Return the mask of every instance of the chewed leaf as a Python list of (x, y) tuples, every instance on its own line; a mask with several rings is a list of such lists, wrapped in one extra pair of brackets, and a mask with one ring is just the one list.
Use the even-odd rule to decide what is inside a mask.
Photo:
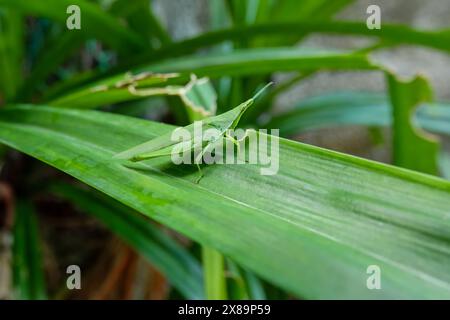
[(80, 90), (61, 97), (49, 102), (53, 106), (68, 108), (78, 108), (89, 109), (111, 104), (116, 103), (133, 100), (140, 99), (139, 95), (134, 94), (130, 89), (141, 88), (151, 88), (158, 91), (154, 94), (164, 94), (165, 90), (173, 85), (181, 83), (185, 80), (175, 73), (157, 73), (143, 72), (135, 74), (128, 72), (127, 73), (116, 76), (103, 81), (96, 82)]
[(75, 108), (95, 108), (101, 106), (153, 96), (165, 95), (172, 96), (178, 96), (186, 107), (190, 119), (195, 120), (210, 116), (215, 114), (217, 107), (217, 96), (208, 78), (202, 78), (198, 79), (195, 75), (191, 75), (190, 81), (186, 84), (186, 77), (182, 77), (176, 73), (159, 73), (143, 72), (135, 74), (129, 72), (94, 84), (81, 90), (50, 102), (52, 106)]
[(184, 103), (188, 108), (188, 115), (191, 120), (199, 120), (209, 116), (215, 115), (217, 108), (217, 96), (215, 91), (211, 83), (208, 78), (204, 78), (198, 79), (192, 74), (191, 80), (180, 95)]
[(198, 79), (195, 75), (191, 74), (191, 80), (184, 86), (169, 86), (162, 88), (136, 89), (135, 87), (129, 87), (129, 91), (136, 96), (144, 96), (163, 95), (178, 96), (186, 107), (188, 116), (191, 121), (199, 120), (211, 116), (215, 114), (217, 107), (217, 96), (213, 87), (208, 78), (202, 78)]
[(436, 137), (420, 129), (420, 127), (413, 125), (415, 109), (423, 103), (431, 102), (432, 98), (432, 94), (431, 89), (425, 79), (421, 77), (417, 77), (409, 82), (403, 82), (391, 74), (387, 73), (392, 106), (393, 118), (393, 146), (394, 164), (410, 169), (436, 175), (438, 171), (438, 160), (439, 142)]

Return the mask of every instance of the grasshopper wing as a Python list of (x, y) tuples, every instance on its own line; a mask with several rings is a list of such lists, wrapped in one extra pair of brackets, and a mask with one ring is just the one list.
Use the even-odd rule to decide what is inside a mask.
[[(179, 141), (173, 141), (172, 138), (173, 131), (170, 132), (150, 140), (134, 147), (126, 150), (116, 154), (112, 157), (116, 159), (140, 161), (136, 159), (142, 158), (141, 156), (147, 154), (151, 154), (157, 151), (161, 151), (163, 149), (170, 148), (181, 142)], [(193, 128), (193, 124), (187, 126), (182, 128), (188, 131), (192, 136)], [(181, 128), (177, 128), (176, 130)], [(139, 160), (145, 160), (141, 159)]]
[(134, 162), (141, 161), (154, 158), (169, 156), (178, 151), (187, 152), (195, 150), (202, 145), (195, 145), (192, 139), (187, 141), (179, 142), (169, 146), (163, 147), (159, 149), (142, 153), (137, 154), (128, 159)]

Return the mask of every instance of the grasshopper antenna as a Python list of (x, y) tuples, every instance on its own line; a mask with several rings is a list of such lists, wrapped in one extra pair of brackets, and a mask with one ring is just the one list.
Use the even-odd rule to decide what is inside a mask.
[(252, 100), (256, 100), (267, 88), (274, 84), (274, 82), (270, 82), (267, 84), (261, 89), (253, 96)]

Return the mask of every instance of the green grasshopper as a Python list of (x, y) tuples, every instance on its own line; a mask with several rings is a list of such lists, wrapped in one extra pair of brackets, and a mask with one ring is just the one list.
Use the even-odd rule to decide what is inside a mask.
[[(214, 141), (203, 141), (202, 137), (195, 137), (194, 127), (194, 123), (183, 128), (191, 133), (192, 140), (178, 142), (171, 139), (172, 132), (163, 135), (124, 151), (113, 156), (116, 159), (126, 160), (134, 162), (171, 155), (175, 147), (179, 147), (183, 144), (188, 144), (188, 148), (184, 151), (195, 151), (202, 147), (202, 151), (196, 156), (195, 161), (199, 172), (199, 176), (196, 181), (197, 184), (203, 176), (199, 163), (203, 156), (218, 140)], [(268, 83), (253, 97), (227, 112), (202, 120), (202, 132), (210, 128), (216, 129), (220, 132), (220, 136), (231, 141), (237, 146), (239, 151), (239, 141), (230, 135), (229, 131), (235, 129), (242, 116), (246, 111), (254, 102), (257, 97), (272, 83)]]

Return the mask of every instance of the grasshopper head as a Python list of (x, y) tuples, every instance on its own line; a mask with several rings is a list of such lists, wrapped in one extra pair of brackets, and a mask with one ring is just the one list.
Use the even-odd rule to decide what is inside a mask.
[(254, 99), (252, 98), (248, 100), (243, 103), (242, 103), (239, 114), (239, 117), (241, 117), (254, 102)]
[(255, 96), (248, 100), (244, 102), (234, 109), (230, 111), (234, 113), (237, 109), (239, 113), (236, 115), (234, 120), (230, 127), (231, 128), (235, 128), (240, 120), (242, 116), (247, 110), (254, 102), (257, 97), (269, 86), (273, 84), (272, 82), (271, 82), (266, 85), (259, 91), (255, 94)]
[(273, 84), (273, 82), (270, 82), (267, 84), (260, 90), (250, 99), (244, 102), (241, 106), (239, 117), (241, 117), (253, 103), (267, 88)]

